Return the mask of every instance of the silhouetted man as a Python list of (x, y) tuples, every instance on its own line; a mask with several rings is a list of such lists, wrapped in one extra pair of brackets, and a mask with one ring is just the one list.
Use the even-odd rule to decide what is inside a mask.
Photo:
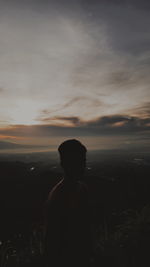
[(45, 240), (45, 247), (47, 266), (54, 267), (62, 266), (69, 267), (80, 267), (78, 266), (86, 267), (90, 266), (91, 244), (90, 220), (88, 202), (88, 195), (86, 186), (81, 182), (86, 166), (86, 148), (79, 141), (72, 139), (74, 140), (68, 140), (61, 144), (58, 149), (60, 156), (61, 165), (64, 171), (64, 177), (52, 190), (49, 195), (47, 205), (47, 222)]

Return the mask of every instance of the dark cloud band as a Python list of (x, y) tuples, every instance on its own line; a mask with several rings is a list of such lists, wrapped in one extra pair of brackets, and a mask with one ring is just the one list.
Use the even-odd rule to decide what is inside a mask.
[[(64, 137), (71, 136), (111, 136), (130, 135), (142, 133), (150, 134), (150, 118), (143, 118), (130, 116), (117, 115), (113, 116), (105, 116), (88, 121), (83, 121), (77, 117), (58, 117), (59, 121), (63, 122), (64, 126), (56, 126), (54, 123), (52, 124), (35, 125), (31, 126), (19, 125), (13, 126), (6, 128), (0, 129), (0, 134), (12, 136), (37, 137), (47, 137), (66, 136)], [(72, 126), (65, 126), (65, 121), (72, 123)]]

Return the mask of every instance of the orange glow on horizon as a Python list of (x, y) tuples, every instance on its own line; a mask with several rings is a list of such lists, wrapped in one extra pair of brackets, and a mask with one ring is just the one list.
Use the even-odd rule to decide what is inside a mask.
[(15, 136), (4, 135), (0, 135), (0, 140), (4, 140), (8, 139), (13, 140), (25, 140), (26, 138), (25, 137)]

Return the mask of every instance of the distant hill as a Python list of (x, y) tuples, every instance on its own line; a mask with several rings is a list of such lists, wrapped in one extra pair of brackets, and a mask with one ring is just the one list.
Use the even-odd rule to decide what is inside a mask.
[(45, 146), (35, 145), (37, 146), (33, 145), (28, 145), (20, 144), (12, 142), (6, 141), (0, 141), (0, 150), (11, 149), (26, 149), (31, 148), (29, 149), (34, 148), (42, 148)]
[(25, 148), (28, 146), (24, 145), (15, 143), (3, 141), (0, 141), (0, 149), (14, 149), (21, 148)]

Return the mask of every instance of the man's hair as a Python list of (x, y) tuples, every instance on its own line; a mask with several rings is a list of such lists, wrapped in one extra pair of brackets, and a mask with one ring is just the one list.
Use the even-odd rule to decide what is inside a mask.
[(70, 164), (70, 167), (76, 167), (82, 164), (85, 162), (87, 149), (86, 148), (81, 142), (75, 139), (71, 139), (64, 142), (59, 146), (58, 150), (60, 154), (60, 156), (61, 162), (64, 168), (69, 167)]

